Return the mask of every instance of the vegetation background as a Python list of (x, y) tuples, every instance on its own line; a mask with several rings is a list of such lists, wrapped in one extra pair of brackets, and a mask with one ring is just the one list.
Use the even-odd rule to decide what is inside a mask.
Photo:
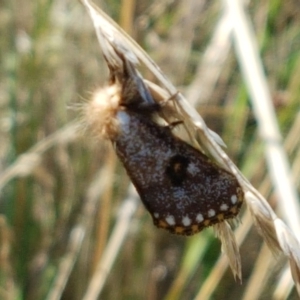
[[(89, 98), (93, 90), (106, 82), (108, 73), (90, 20), (83, 6), (76, 0), (13, 0), (0, 0), (0, 266), (0, 299), (24, 299), (28, 300), (51, 299), (83, 299), (97, 265), (110, 238), (128, 192), (129, 181), (110, 144), (78, 131), (76, 124), (80, 118), (77, 107)], [(265, 162), (262, 143), (258, 135), (256, 122), (233, 48), (226, 41), (216, 40), (223, 9), (221, 1), (189, 0), (122, 1), (109, 0), (96, 2), (142, 45), (176, 86), (191, 100), (212, 130), (220, 134), (228, 147), (226, 151), (251, 182), (269, 201), (276, 211), (278, 199), (273, 191)], [(104, 283), (100, 299), (298, 299), (295, 290), (290, 290), (284, 276), (285, 257), (274, 258), (252, 225), (248, 213), (244, 211), (241, 223), (237, 228), (243, 267), (243, 285), (235, 282), (211, 228), (193, 237), (188, 238), (171, 235), (154, 227), (148, 213), (140, 204), (132, 219), (120, 251)], [(245, 5), (255, 30), (265, 71), (268, 81), (282, 134), (291, 165), (291, 175), (299, 192), (300, 164), (300, 5), (298, 0), (269, 0), (265, 1), (251, 1)], [(151, 74), (143, 73), (151, 81)]]

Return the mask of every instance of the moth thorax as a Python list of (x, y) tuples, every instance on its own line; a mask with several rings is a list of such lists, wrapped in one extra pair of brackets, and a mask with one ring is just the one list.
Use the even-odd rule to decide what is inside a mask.
[(87, 105), (85, 109), (85, 120), (89, 128), (93, 134), (102, 138), (111, 139), (115, 137), (118, 132), (119, 128), (119, 122), (117, 118), (116, 119), (116, 114), (120, 109), (121, 90), (119, 85), (114, 84), (101, 88), (97, 89), (93, 94), (91, 101)]

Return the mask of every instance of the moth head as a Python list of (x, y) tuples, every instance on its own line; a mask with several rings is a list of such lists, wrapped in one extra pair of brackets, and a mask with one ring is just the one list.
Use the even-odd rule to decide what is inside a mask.
[(94, 135), (100, 138), (108, 139), (112, 139), (118, 134), (119, 128), (119, 120), (115, 117), (117, 112), (120, 110), (121, 92), (121, 88), (119, 84), (111, 84), (104, 87), (98, 89), (94, 92), (90, 101), (84, 105), (83, 116), (84, 122), (88, 130)]

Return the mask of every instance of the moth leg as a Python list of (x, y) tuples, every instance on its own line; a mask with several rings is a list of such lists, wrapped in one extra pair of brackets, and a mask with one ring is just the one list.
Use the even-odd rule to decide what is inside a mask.
[(185, 123), (181, 120), (177, 120), (179, 121), (174, 121), (167, 125), (167, 126), (171, 131), (176, 127), (179, 125), (183, 124)]
[(181, 92), (178, 91), (172, 95), (168, 98), (160, 102), (160, 104), (162, 107), (166, 105), (166, 104), (172, 100), (175, 100), (176, 96)]

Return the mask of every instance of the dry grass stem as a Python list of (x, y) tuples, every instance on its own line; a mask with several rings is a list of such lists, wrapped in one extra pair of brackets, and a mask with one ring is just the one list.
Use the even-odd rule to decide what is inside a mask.
[(101, 292), (115, 260), (129, 231), (132, 217), (136, 210), (138, 205), (138, 197), (134, 188), (130, 185), (127, 197), (121, 206), (117, 217), (117, 221), (112, 232), (102, 257), (97, 266), (88, 286), (85, 294), (82, 300), (93, 300), (97, 299)]
[(62, 143), (68, 143), (74, 140), (78, 136), (78, 132), (79, 124), (76, 122), (67, 125), (63, 128), (45, 138), (30, 149), (25, 153), (19, 156), (17, 160), (4, 171), (3, 172), (0, 177), (0, 190), (11, 180), (18, 177), (22, 177), (27, 176), (32, 173), (35, 167), (37, 167), (40, 162), (45, 151), (46, 151), (52, 147)]
[(300, 221), (299, 217), (300, 213), (299, 202), (295, 188), (292, 184), (289, 176), (290, 172), (287, 156), (283, 147), (282, 139), (270, 93), (264, 73), (261, 61), (259, 57), (259, 53), (254, 34), (241, 2), (236, 0), (232, 1), (224, 1), (231, 16), (230, 20), (233, 24), (233, 34), (238, 56), (245, 80), (248, 87), (255, 115), (258, 121), (260, 134), (265, 144), (265, 153), (271, 175), (273, 179), (274, 185), (280, 199), (280, 203), (286, 203), (281, 207), (285, 214), (285, 218), (291, 228), (296, 232), (300, 232)]
[[(77, 222), (72, 229), (68, 242), (66, 254), (61, 258), (61, 261), (58, 267), (58, 271), (56, 277), (48, 295), (46, 300), (55, 300), (60, 299), (63, 292), (66, 284), (68, 281), (75, 263), (77, 261), (81, 248), (82, 248), (84, 239), (88, 232), (90, 234), (92, 220), (95, 218), (95, 207), (97, 207), (97, 203), (102, 196), (108, 185), (110, 185), (111, 180), (110, 180), (109, 176), (106, 176), (107, 172), (106, 168), (102, 168), (96, 175), (94, 179), (91, 183), (86, 193), (84, 205), (82, 209), (82, 214)], [(122, 207), (121, 209), (121, 215), (122, 213)]]
[(57, 300), (61, 299), (63, 293), (70, 276), (78, 257), (84, 238), (85, 234), (85, 230), (80, 226), (78, 227), (74, 227), (71, 232), (70, 235), (66, 254), (62, 257), (58, 268), (58, 272), (54, 282), (50, 290), (50, 292), (46, 299), (47, 300)]
[(230, 51), (231, 45), (230, 36), (232, 29), (232, 24), (230, 21), (230, 15), (226, 12), (222, 14), (222, 15), (217, 24), (212, 38), (209, 45), (206, 49), (201, 59), (201, 63), (199, 63), (195, 76), (188, 88), (185, 92), (187, 98), (192, 106), (194, 106), (198, 103), (204, 103), (210, 100), (212, 92), (216, 85), (220, 75)]
[(263, 245), (255, 264), (253, 272), (253, 276), (251, 276), (251, 278), (243, 296), (242, 300), (247, 300), (258, 299), (262, 292), (264, 288), (265, 283), (270, 275), (269, 268), (273, 261), (273, 259), (270, 255), (266, 245)]
[(230, 226), (227, 222), (223, 222), (214, 226), (214, 228), (218, 236), (222, 243), (222, 251), (227, 255), (231, 269), (233, 272), (234, 276), (236, 280), (242, 281), (241, 263), (241, 259), (240, 255), (239, 248), (236, 241), (235, 236)]

